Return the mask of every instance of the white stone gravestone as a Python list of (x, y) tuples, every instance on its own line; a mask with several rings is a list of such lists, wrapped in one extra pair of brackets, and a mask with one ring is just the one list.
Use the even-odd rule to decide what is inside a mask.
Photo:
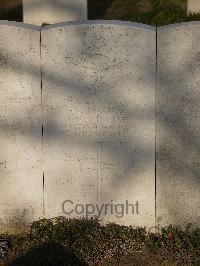
[[(156, 32), (154, 27), (122, 22), (98, 22), (72, 23), (45, 27), (42, 31), (43, 100), (44, 112), (44, 136), (45, 186), (45, 217), (52, 217), (65, 214), (69, 217), (77, 217), (86, 216), (87, 204), (90, 204), (89, 211), (91, 215), (99, 215), (97, 208), (104, 206), (100, 218), (104, 222), (111, 221), (123, 224), (132, 225), (150, 226), (154, 225), (155, 211), (155, 121), (155, 106)], [(136, 211), (132, 212), (133, 206), (127, 204), (133, 204)], [(104, 204), (108, 204), (107, 213)], [(137, 214), (137, 201), (139, 205)], [(61, 207), (65, 201), (64, 208)]]
[(187, 223), (200, 224), (199, 210), (200, 202), (200, 183), (199, 179), (200, 167), (200, 148), (199, 144), (200, 128), (200, 91), (199, 87), (200, 81), (200, 49), (199, 45), (200, 37), (200, 22), (191, 22), (170, 26), (163, 26), (158, 29), (158, 54), (157, 68), (158, 70), (157, 80), (156, 107), (156, 161), (157, 169), (156, 174), (157, 186), (157, 204), (157, 224), (164, 226), (171, 224), (178, 225), (186, 225)]
[(196, 13), (200, 12), (200, 0), (188, 0), (187, 3), (187, 8), (188, 14), (191, 13)]
[(42, 216), (43, 212), (43, 191), (42, 168), (42, 121), (41, 117), (42, 113), (41, 105), (40, 66), (40, 28), (35, 26), (25, 25), (21, 23), (5, 22), (0, 22), (0, 89), (1, 93), (0, 98), (0, 229), (2, 233), (5, 230), (14, 230), (24, 226), (30, 222)]
[(23, 22), (37, 25), (41, 25), (44, 23), (48, 24), (52, 24), (62, 22), (76, 20), (82, 20), (87, 19), (87, 0), (32, 0), (23, 0)]

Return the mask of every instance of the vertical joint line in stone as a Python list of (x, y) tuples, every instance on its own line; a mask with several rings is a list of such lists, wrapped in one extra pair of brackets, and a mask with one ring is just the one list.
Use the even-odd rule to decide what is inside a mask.
[(156, 67), (155, 72), (156, 70), (155, 77), (155, 227), (157, 223), (156, 221), (157, 217), (157, 193), (156, 195), (157, 191), (157, 156), (156, 151), (157, 153), (156, 146), (157, 146), (156, 139), (156, 135), (157, 129), (156, 125), (157, 125), (156, 121), (157, 115), (156, 116), (157, 112), (156, 96), (157, 92), (157, 84), (158, 68), (158, 28), (156, 25)]
[(97, 202), (99, 198), (99, 168), (98, 170), (99, 164), (99, 151), (98, 147), (99, 149), (98, 144), (99, 144), (97, 141), (96, 145), (97, 143), (97, 152), (96, 150), (97, 154), (97, 163), (96, 167), (97, 181)]
[(41, 89), (41, 104), (42, 120), (42, 129), (41, 127), (42, 135), (42, 168), (43, 174), (42, 172), (43, 194), (43, 212), (43, 218), (45, 215), (45, 201), (44, 197), (45, 195), (44, 191), (45, 183), (44, 177), (45, 179), (44, 170), (44, 134), (43, 117), (43, 77), (42, 60), (42, 32), (43, 24), (40, 29), (40, 73)]
[(88, 15), (89, 5), (88, 1), (86, 1), (86, 20), (88, 20)]

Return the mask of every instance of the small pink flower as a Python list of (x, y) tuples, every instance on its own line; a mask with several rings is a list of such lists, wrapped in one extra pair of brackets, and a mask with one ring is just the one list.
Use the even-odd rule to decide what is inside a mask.
[(168, 237), (169, 242), (170, 241), (173, 241), (174, 240), (174, 236), (172, 232), (169, 232), (167, 237)]

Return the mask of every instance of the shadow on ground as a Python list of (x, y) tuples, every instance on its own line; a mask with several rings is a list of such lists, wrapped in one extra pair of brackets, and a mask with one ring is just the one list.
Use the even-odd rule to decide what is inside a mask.
[(24, 265), (35, 266), (35, 265), (42, 266), (46, 265), (51, 266), (55, 266), (59, 265), (66, 266), (64, 265), (71, 266), (82, 266), (86, 265), (85, 263), (78, 258), (77, 257), (71, 250), (67, 250), (63, 245), (52, 243), (45, 243), (33, 248), (23, 255), (15, 259), (7, 265), (12, 266), (26, 266)]

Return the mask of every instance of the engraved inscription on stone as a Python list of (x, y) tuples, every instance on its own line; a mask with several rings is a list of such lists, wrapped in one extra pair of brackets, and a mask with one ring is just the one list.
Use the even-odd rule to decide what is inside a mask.
[[(42, 30), (43, 103), (44, 107), (44, 150), (45, 172), (45, 216), (50, 217), (64, 214), (62, 210), (62, 203), (66, 200), (71, 200), (75, 204), (108, 204), (112, 201), (116, 203), (123, 203), (127, 200), (131, 203), (140, 202), (140, 214), (129, 214), (119, 219), (112, 215), (104, 215), (100, 218), (104, 221), (113, 221), (126, 224), (149, 225), (154, 224), (155, 173), (154, 169), (155, 147), (155, 130), (154, 126), (155, 108), (155, 68), (156, 64), (155, 41), (156, 36), (154, 28), (148, 28), (125, 24), (101, 23), (92, 24), (74, 24), (55, 27), (48, 27)], [(71, 216), (77, 216), (74, 212)]]

